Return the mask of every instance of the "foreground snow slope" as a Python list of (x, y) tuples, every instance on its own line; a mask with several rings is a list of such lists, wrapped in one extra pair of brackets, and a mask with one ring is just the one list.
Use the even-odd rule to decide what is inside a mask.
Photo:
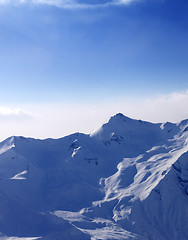
[(104, 124), (101, 128), (89, 135), (78, 133), (59, 139), (50, 139), (42, 140), (20, 137), (11, 137), (0, 143), (0, 239), (36, 239), (63, 240), (106, 239), (169, 240), (188, 240), (188, 226), (187, 222), (188, 208), (188, 119), (176, 124), (171, 123), (155, 124), (139, 120), (133, 120), (121, 114), (117, 114), (110, 119), (108, 123)]

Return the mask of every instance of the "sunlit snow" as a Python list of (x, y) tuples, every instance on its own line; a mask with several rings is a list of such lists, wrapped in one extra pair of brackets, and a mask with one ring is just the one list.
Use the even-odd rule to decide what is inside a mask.
[(83, 240), (87, 239), (98, 240), (126, 239), (145, 240), (188, 240), (188, 222), (186, 221), (188, 212), (188, 119), (176, 124), (169, 123), (157, 124), (128, 118), (121, 114), (117, 114), (96, 131), (89, 135), (77, 133), (58, 139), (49, 139), (43, 140), (20, 137), (12, 137), (0, 143), (0, 240), (6, 240), (22, 239), (29, 240), (39, 239), (56, 240)]

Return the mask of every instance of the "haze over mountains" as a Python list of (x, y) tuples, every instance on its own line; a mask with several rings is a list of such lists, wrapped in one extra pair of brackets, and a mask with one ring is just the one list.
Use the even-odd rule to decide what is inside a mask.
[(89, 135), (77, 133), (58, 139), (49, 139), (43, 140), (20, 137), (11, 137), (0, 143), (0, 230), (1, 234), (0, 239), (31, 239), (60, 240), (83, 240), (87, 239), (98, 240), (124, 239), (147, 240), (188, 240), (188, 234), (188, 132), (188, 119), (176, 124), (172, 123), (155, 124), (139, 120), (131, 119), (119, 113), (113, 117), (99, 129)]

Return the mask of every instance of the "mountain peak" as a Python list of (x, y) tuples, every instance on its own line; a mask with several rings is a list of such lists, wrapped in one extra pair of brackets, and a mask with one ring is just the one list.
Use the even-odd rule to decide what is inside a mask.
[[(122, 127), (124, 130), (125, 128), (130, 130), (131, 129), (135, 130), (135, 128), (140, 128), (145, 126), (146, 127), (156, 126), (158, 124), (156, 124), (149, 122), (138, 119), (134, 119), (126, 116), (121, 113), (117, 113), (117, 114), (111, 117), (107, 123), (102, 126), (104, 126), (108, 125), (108, 126), (121, 128), (122, 131)], [(141, 124), (145, 123), (144, 124), (144, 125)]]
[(109, 119), (120, 119), (124, 121), (129, 120), (135, 120), (128, 117), (121, 113), (118, 113), (116, 114)]
[(126, 116), (125, 115), (121, 113), (118, 113), (113, 116), (116, 117), (125, 118)]
[(139, 124), (146, 123), (154, 125), (154, 123), (149, 122), (138, 119), (131, 118), (127, 116), (125, 116), (125, 115), (121, 113), (118, 113), (116, 114), (110, 118), (109, 122), (112, 121), (118, 121), (120, 120), (127, 123), (133, 123), (133, 124), (135, 123), (141, 125)]

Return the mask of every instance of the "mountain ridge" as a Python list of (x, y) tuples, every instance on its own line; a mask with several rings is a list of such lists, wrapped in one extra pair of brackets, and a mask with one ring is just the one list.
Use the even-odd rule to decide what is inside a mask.
[[(71, 240), (98, 239), (110, 240), (114, 239), (161, 240), (186, 240), (188, 235), (188, 228), (181, 226), (185, 220), (188, 207), (188, 174), (187, 169), (188, 159), (188, 120), (184, 120), (178, 123), (153, 123), (129, 118), (120, 113), (112, 117), (96, 131), (90, 134), (76, 133), (57, 139), (44, 139), (44, 140), (14, 136), (7, 139), (0, 143), (0, 231), (2, 235), (1, 240), (14, 238), (19, 239), (32, 239), (61, 240), (67, 239)], [(169, 200), (176, 198), (177, 192), (181, 200)], [(171, 189), (175, 186), (176, 193)]]

